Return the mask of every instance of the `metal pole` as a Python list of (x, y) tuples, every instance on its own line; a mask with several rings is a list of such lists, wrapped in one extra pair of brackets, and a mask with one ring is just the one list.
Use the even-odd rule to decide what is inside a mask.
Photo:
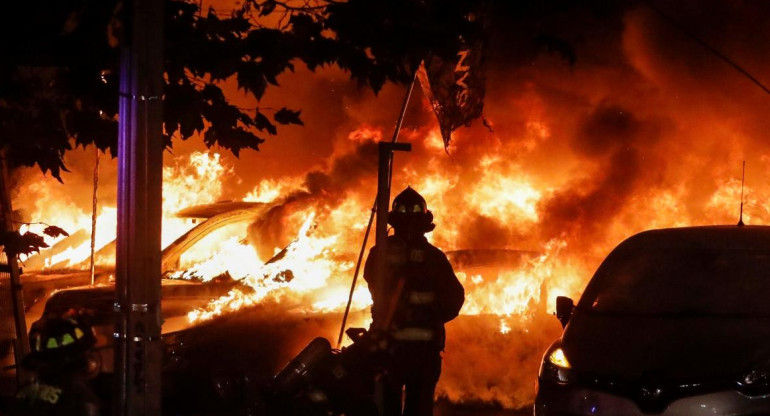
[[(375, 257), (374, 268), (375, 275), (377, 276), (375, 288), (373, 288), (375, 293), (384, 294), (387, 289), (387, 284), (384, 273), (387, 259), (387, 216), (390, 196), (389, 181), (389, 168), (391, 152), (384, 143), (379, 143), (379, 154), (378, 177), (376, 222), (375, 229), (375, 245), (377, 246), (379, 255)], [(373, 323), (375, 328), (382, 329), (382, 314), (380, 314), (379, 319), (375, 318)], [(378, 308), (381, 313), (385, 308)]]
[(363, 242), (356, 265), (347, 303), (344, 313), (342, 322), (336, 346), (337, 350), (341, 347), (348, 318), (356, 285), (357, 280), (362, 262), (365, 249), (373, 222), (375, 216), (377, 200), (375, 198), (375, 204), (372, 208), (368, 224), (366, 230)]
[[(411, 151), (411, 144), (407, 143), (394, 143), (380, 142), (379, 149), (378, 186), (375, 237), (379, 255), (375, 257), (374, 270), (378, 277), (376, 280), (377, 286), (374, 291), (377, 293), (387, 293), (389, 286), (384, 274), (386, 267), (387, 239), (387, 225), (388, 207), (390, 199), (390, 161), (393, 151)], [(385, 315), (381, 315), (379, 320), (375, 318), (373, 324), (376, 329), (386, 329), (381, 327), (384, 323), (382, 319)], [(378, 311), (385, 312), (381, 307)]]
[(162, 53), (163, 37), (163, 2), (155, 0), (132, 0), (125, 5), (126, 20), (124, 26), (127, 32), (122, 45), (121, 57), (118, 152), (118, 220), (116, 254), (115, 402), (114, 416), (145, 415), (155, 416), (161, 414), (161, 392), (160, 297), (162, 150), (162, 112), (163, 64)]
[(95, 146), (95, 164), (93, 178), (93, 187), (92, 210), (92, 222), (90, 248), (90, 275), (91, 285), (95, 285), (95, 245), (97, 218), (97, 201), (98, 203), (97, 194), (98, 184), (99, 162), (99, 148)]
[[(16, 339), (14, 346), (14, 355), (16, 366), (16, 374), (18, 386), (22, 386), (28, 381), (27, 374), (20, 365), (21, 361), (30, 351), (26, 323), (24, 302), (17, 254), (6, 246), (7, 262), (9, 268), (11, 297), (15, 325)], [(3, 230), (7, 233), (17, 232), (17, 225), (14, 221), (14, 216), (11, 203), (8, 170), (5, 150), (0, 156), (0, 181), (0, 205), (2, 205), (2, 212)]]
[[(342, 342), (351, 305), (363, 257), (377, 209), (377, 198), (375, 197), (362, 245), (356, 265), (347, 303), (344, 314), (337, 342), (336, 348), (340, 348)], [(417, 77), (417, 71), (408, 88), (404, 98), (391, 142), (396, 144), (405, 115), (414, 87)], [(389, 176), (392, 176), (392, 156), (389, 163)], [(390, 184), (390, 178), (388, 183)]]

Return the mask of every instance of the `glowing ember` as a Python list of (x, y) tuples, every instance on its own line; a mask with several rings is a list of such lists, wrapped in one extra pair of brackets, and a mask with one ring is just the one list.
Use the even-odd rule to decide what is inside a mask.
[(501, 318), (500, 321), (500, 333), (503, 334), (508, 334), (511, 330), (510, 326), (508, 324), (504, 318)]
[(355, 142), (361, 143), (371, 141), (382, 141), (382, 133), (381, 129), (369, 126), (363, 126), (351, 132), (348, 136), (348, 140)]

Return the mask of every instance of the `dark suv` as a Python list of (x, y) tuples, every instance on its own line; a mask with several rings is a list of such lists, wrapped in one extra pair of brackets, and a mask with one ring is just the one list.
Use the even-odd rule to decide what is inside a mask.
[(597, 270), (576, 306), (567, 298), (557, 299), (557, 314), (566, 326), (562, 337), (546, 351), (538, 379), (535, 415), (770, 415), (770, 226), (710, 226), (646, 231), (629, 238), (612, 251)]

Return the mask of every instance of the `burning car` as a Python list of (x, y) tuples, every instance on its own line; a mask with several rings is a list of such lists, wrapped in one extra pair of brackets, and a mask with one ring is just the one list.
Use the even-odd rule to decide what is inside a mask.
[(672, 415), (749, 415), (770, 413), (770, 306), (767, 300), (770, 289), (770, 226), (709, 226), (647, 231), (630, 237), (611, 252), (597, 270), (576, 306), (567, 298), (557, 300), (557, 314), (566, 326), (562, 336), (546, 352), (540, 369), (535, 407), (535, 415), (651, 414)]
[[(176, 213), (180, 219), (192, 219), (196, 224), (163, 249), (161, 267), (165, 277), (162, 282), (163, 333), (175, 331), (190, 325), (186, 315), (190, 310), (204, 306), (212, 299), (222, 296), (239, 284), (231, 279), (216, 278), (226, 273), (215, 267), (208, 268), (210, 282), (203, 284), (199, 281), (189, 281), (182, 278), (185, 262), (190, 263), (190, 255), (213, 257), (209, 252), (223, 239), (230, 238), (237, 241), (251, 222), (267, 210), (266, 204), (240, 201), (224, 201), (216, 203), (189, 207)], [(27, 330), (36, 321), (46, 314), (60, 314), (72, 307), (82, 309), (93, 318), (98, 337), (104, 371), (110, 372), (112, 368), (112, 350), (106, 347), (114, 329), (114, 286), (111, 281), (114, 274), (114, 266), (108, 265), (97, 267), (94, 274), (97, 285), (89, 285), (88, 261), (62, 269), (39, 270), (24, 274), (24, 302), (30, 306), (26, 311)], [(55, 250), (42, 256), (27, 261), (25, 265), (33, 269), (53, 259), (59, 251)], [(96, 256), (114, 259), (115, 242), (113, 241), (96, 252)], [(13, 358), (11, 348), (4, 347), (0, 361), (6, 368), (12, 368)], [(11, 339), (1, 339), (0, 345), (10, 345)], [(66, 239), (60, 242), (63, 247), (74, 244)]]

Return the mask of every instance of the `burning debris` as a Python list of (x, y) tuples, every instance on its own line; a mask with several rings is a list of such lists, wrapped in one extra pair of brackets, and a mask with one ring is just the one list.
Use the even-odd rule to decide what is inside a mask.
[[(335, 237), (320, 239), (313, 238), (309, 235), (316, 214), (310, 213), (300, 229), (296, 239), (274, 257), (260, 266), (254, 267), (238, 279), (253, 292), (248, 293), (236, 288), (226, 295), (209, 303), (207, 307), (189, 312), (188, 317), (191, 322), (210, 319), (223, 314), (236, 311), (243, 307), (247, 307), (258, 303), (267, 296), (281, 296), (280, 292), (289, 292), (295, 294), (316, 290), (325, 285), (336, 265), (323, 257), (333, 244)], [(185, 272), (194, 275), (205, 271), (206, 261), (202, 267), (195, 267)], [(230, 270), (223, 270), (213, 276), (220, 275)], [(199, 278), (206, 280), (205, 274)]]

